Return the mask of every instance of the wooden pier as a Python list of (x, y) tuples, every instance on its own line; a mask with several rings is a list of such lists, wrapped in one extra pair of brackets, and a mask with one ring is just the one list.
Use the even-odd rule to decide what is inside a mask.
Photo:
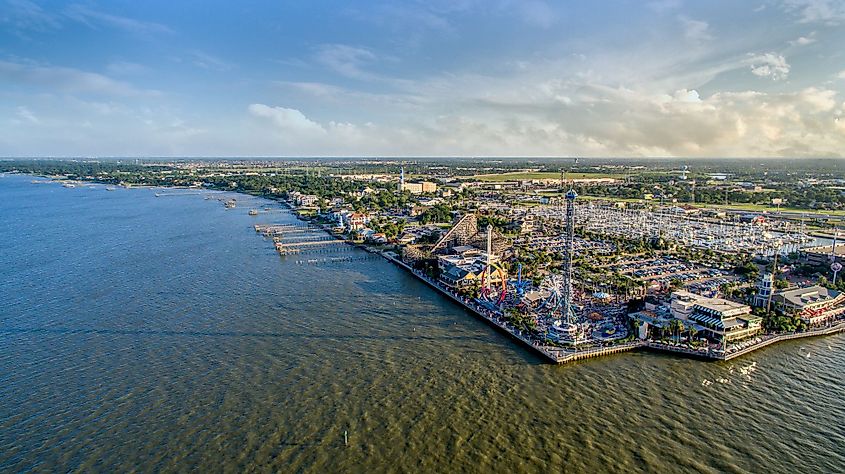
[(332, 239), (330, 240), (320, 240), (284, 243), (278, 242), (275, 245), (277, 251), (282, 255), (300, 252), (306, 248), (311, 248), (321, 246), (341, 244), (347, 244), (345, 240)]

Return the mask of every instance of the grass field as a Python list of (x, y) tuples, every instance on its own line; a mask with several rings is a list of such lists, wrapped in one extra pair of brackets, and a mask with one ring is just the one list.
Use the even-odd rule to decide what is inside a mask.
[[(752, 204), (740, 203), (742, 204), (719, 204), (697, 205), (697, 207), (706, 207), (723, 209), (728, 210), (737, 210), (753, 212), (766, 212), (773, 213), (778, 211), (777, 207), (772, 205)], [(807, 213), (808, 215), (815, 214), (825, 214), (833, 216), (845, 216), (845, 211), (841, 210), (812, 210), (781, 206), (779, 209), (780, 212), (789, 213)]]
[[(513, 172), (511, 173), (487, 174), (473, 176), (473, 178), (482, 181), (495, 182), (539, 179), (560, 179), (560, 173), (556, 172)], [(625, 175), (620, 174), (598, 173), (566, 173), (566, 179), (586, 179), (609, 178), (624, 178)]]

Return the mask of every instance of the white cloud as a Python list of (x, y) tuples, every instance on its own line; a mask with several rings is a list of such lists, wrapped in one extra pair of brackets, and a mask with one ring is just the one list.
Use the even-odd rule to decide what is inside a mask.
[(40, 120), (25, 106), (18, 106), (16, 109), (16, 115), (22, 119), (30, 123), (35, 124), (40, 123)]
[(790, 45), (795, 46), (804, 46), (815, 43), (817, 40), (815, 37), (815, 32), (809, 35), (800, 37), (795, 40), (790, 41)]
[(801, 23), (814, 23), (818, 22), (836, 25), (845, 19), (845, 3), (840, 0), (784, 0), (784, 8), (788, 11), (799, 14)]
[(81, 4), (72, 4), (64, 12), (67, 17), (93, 28), (100, 26), (106, 26), (117, 29), (136, 34), (153, 34), (170, 33), (173, 31), (168, 27), (160, 23), (144, 21), (98, 11)]
[(139, 89), (126, 82), (115, 80), (101, 74), (67, 67), (35, 65), (5, 61), (0, 61), (0, 82), (4, 82), (26, 86), (43, 88), (49, 91), (119, 96), (155, 96), (160, 94), (156, 91)]
[(6, 0), (0, 14), (0, 24), (5, 24), (18, 33), (24, 36), (26, 31), (32, 31), (41, 32), (53, 29), (58, 28), (60, 24), (57, 18), (52, 14), (46, 11), (40, 5), (28, 0)]
[(570, 154), (588, 156), (837, 156), (845, 149), (845, 135), (841, 134), (841, 118), (835, 116), (837, 93), (831, 90), (810, 88), (794, 93), (767, 93), (755, 91), (717, 93), (703, 99), (696, 90), (683, 89), (667, 94), (652, 94), (631, 89), (600, 86), (582, 86), (579, 93), (566, 104), (543, 98), (542, 94), (560, 93), (550, 89), (536, 96), (531, 103), (499, 102), (454, 104), (463, 112), (442, 114), (430, 119), (414, 118), (395, 123), (357, 124), (330, 122), (319, 124), (296, 110), (255, 104), (249, 108), (252, 114), (268, 120), (279, 133), (273, 141), (265, 142), (266, 154), (367, 155), (431, 155), (556, 156)]
[(697, 43), (708, 41), (712, 39), (709, 29), (710, 28), (708, 23), (704, 21), (696, 20), (681, 16), (679, 18), (684, 28), (684, 35), (687, 40)]
[(316, 57), (317, 61), (327, 67), (341, 75), (355, 79), (372, 79), (374, 75), (363, 70), (364, 66), (371, 64), (376, 61), (377, 57), (371, 50), (364, 48), (351, 46), (340, 44), (330, 44), (321, 46), (318, 50)]
[(268, 120), (282, 133), (309, 137), (323, 135), (327, 132), (320, 124), (309, 119), (298, 110), (284, 107), (273, 107), (262, 104), (252, 104), (248, 106), (248, 111), (255, 117)]
[(833, 110), (836, 106), (836, 91), (830, 90), (819, 89), (811, 87), (798, 92), (797, 97), (804, 101), (808, 105), (811, 107), (813, 112), (825, 112)]
[(750, 57), (747, 62), (749, 65), (753, 74), (762, 77), (769, 77), (774, 80), (786, 79), (790, 71), (790, 66), (783, 55), (772, 53), (767, 53)]
[(198, 67), (205, 69), (216, 71), (224, 71), (232, 69), (233, 65), (227, 61), (205, 52), (196, 50), (198, 51), (192, 51), (188, 53), (189, 62)]
[(845, 70), (842, 70), (844, 71), (840, 71), (837, 75), (837, 78), (841, 79), (845, 79)]

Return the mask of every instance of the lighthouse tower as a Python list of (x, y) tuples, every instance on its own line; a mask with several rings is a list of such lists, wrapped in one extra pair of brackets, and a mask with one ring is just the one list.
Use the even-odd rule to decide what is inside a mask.
[(768, 272), (764, 272), (757, 283), (756, 290), (757, 288), (757, 293), (754, 298), (754, 306), (761, 307), (766, 307), (772, 294), (774, 283), (774, 275)]

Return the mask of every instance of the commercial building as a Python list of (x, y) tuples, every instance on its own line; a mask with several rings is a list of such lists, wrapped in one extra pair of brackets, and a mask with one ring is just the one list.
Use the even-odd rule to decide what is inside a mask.
[(288, 195), (294, 202), (297, 205), (306, 207), (315, 205), (319, 201), (319, 197), (315, 195), (309, 194), (302, 194), (298, 192), (292, 192)]
[(772, 296), (773, 304), (784, 312), (798, 315), (805, 323), (811, 326), (821, 325), (845, 312), (845, 296), (840, 292), (817, 285), (815, 286), (777, 291)]
[(402, 183), (400, 186), (402, 191), (407, 191), (413, 194), (432, 193), (436, 192), (437, 188), (436, 184), (432, 182), (419, 182), (417, 183)]
[(758, 334), (762, 329), (762, 319), (751, 314), (751, 306), (719, 298), (709, 298), (684, 291), (672, 292), (670, 308), (673, 317), (687, 321), (694, 321), (704, 328), (710, 337), (718, 340), (731, 341), (742, 339)]
[(766, 307), (768, 304), (774, 288), (774, 277), (772, 273), (766, 272), (761, 277), (757, 284), (757, 290), (753, 304), (757, 307)]
[[(806, 263), (810, 265), (825, 266), (830, 264), (834, 254), (832, 245), (828, 245), (826, 246), (821, 246), (804, 248), (800, 252), (801, 259)], [(840, 263), (845, 262), (845, 245), (836, 245), (835, 257), (836, 261)]]
[[(483, 283), (493, 286), (500, 286), (507, 278), (506, 272), (496, 266), (487, 275), (487, 254), (470, 246), (459, 246), (453, 248), (454, 254), (438, 257), (438, 266), (440, 270), (440, 281), (449, 288), (460, 289)], [(491, 263), (495, 264), (499, 261), (495, 256), (491, 256)]]

